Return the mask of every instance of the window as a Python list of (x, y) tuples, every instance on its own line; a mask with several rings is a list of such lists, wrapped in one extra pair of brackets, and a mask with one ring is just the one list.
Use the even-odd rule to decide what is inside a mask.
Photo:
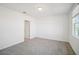
[(79, 39), (79, 15), (75, 15), (77, 16), (73, 17), (72, 22), (72, 28), (73, 36), (74, 36)]

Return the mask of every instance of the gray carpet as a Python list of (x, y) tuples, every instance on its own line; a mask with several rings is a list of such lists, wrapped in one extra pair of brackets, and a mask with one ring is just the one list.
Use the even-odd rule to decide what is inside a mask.
[(70, 43), (59, 41), (51, 40), (39, 38), (35, 38), (31, 40), (26, 39), (26, 41), (24, 42), (10, 47), (2, 50), (0, 51), (0, 55), (74, 55), (75, 54), (69, 44)]

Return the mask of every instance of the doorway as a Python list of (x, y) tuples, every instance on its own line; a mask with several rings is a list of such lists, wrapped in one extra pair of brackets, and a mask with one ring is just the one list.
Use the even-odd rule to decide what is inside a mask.
[(26, 40), (30, 39), (30, 22), (26, 20), (24, 22), (24, 41), (26, 41)]

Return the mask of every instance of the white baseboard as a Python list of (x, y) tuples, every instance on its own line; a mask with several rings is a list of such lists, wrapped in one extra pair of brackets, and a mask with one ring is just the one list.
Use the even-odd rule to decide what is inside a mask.
[(34, 37), (31, 39), (38, 38), (42, 39), (53, 40), (65, 42), (69, 42), (68, 41), (62, 40), (53, 39), (42, 37)]
[(20, 40), (22, 41), (18, 41), (11, 43), (7, 44), (1, 47), (0, 46), (0, 50), (7, 48), (20, 43), (24, 42), (24, 40)]

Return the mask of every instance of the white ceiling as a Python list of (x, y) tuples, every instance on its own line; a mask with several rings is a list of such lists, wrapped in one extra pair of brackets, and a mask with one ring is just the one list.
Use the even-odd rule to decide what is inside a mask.
[[(0, 4), (2, 6), (15, 10), (19, 12), (24, 12), (24, 11), (28, 14), (35, 17), (48, 16), (54, 15), (58, 15), (63, 14), (61, 15), (66, 14), (68, 14), (73, 4), (71, 3), (3, 3), (5, 4)], [(44, 9), (42, 11), (38, 11), (38, 7), (42, 7)]]

